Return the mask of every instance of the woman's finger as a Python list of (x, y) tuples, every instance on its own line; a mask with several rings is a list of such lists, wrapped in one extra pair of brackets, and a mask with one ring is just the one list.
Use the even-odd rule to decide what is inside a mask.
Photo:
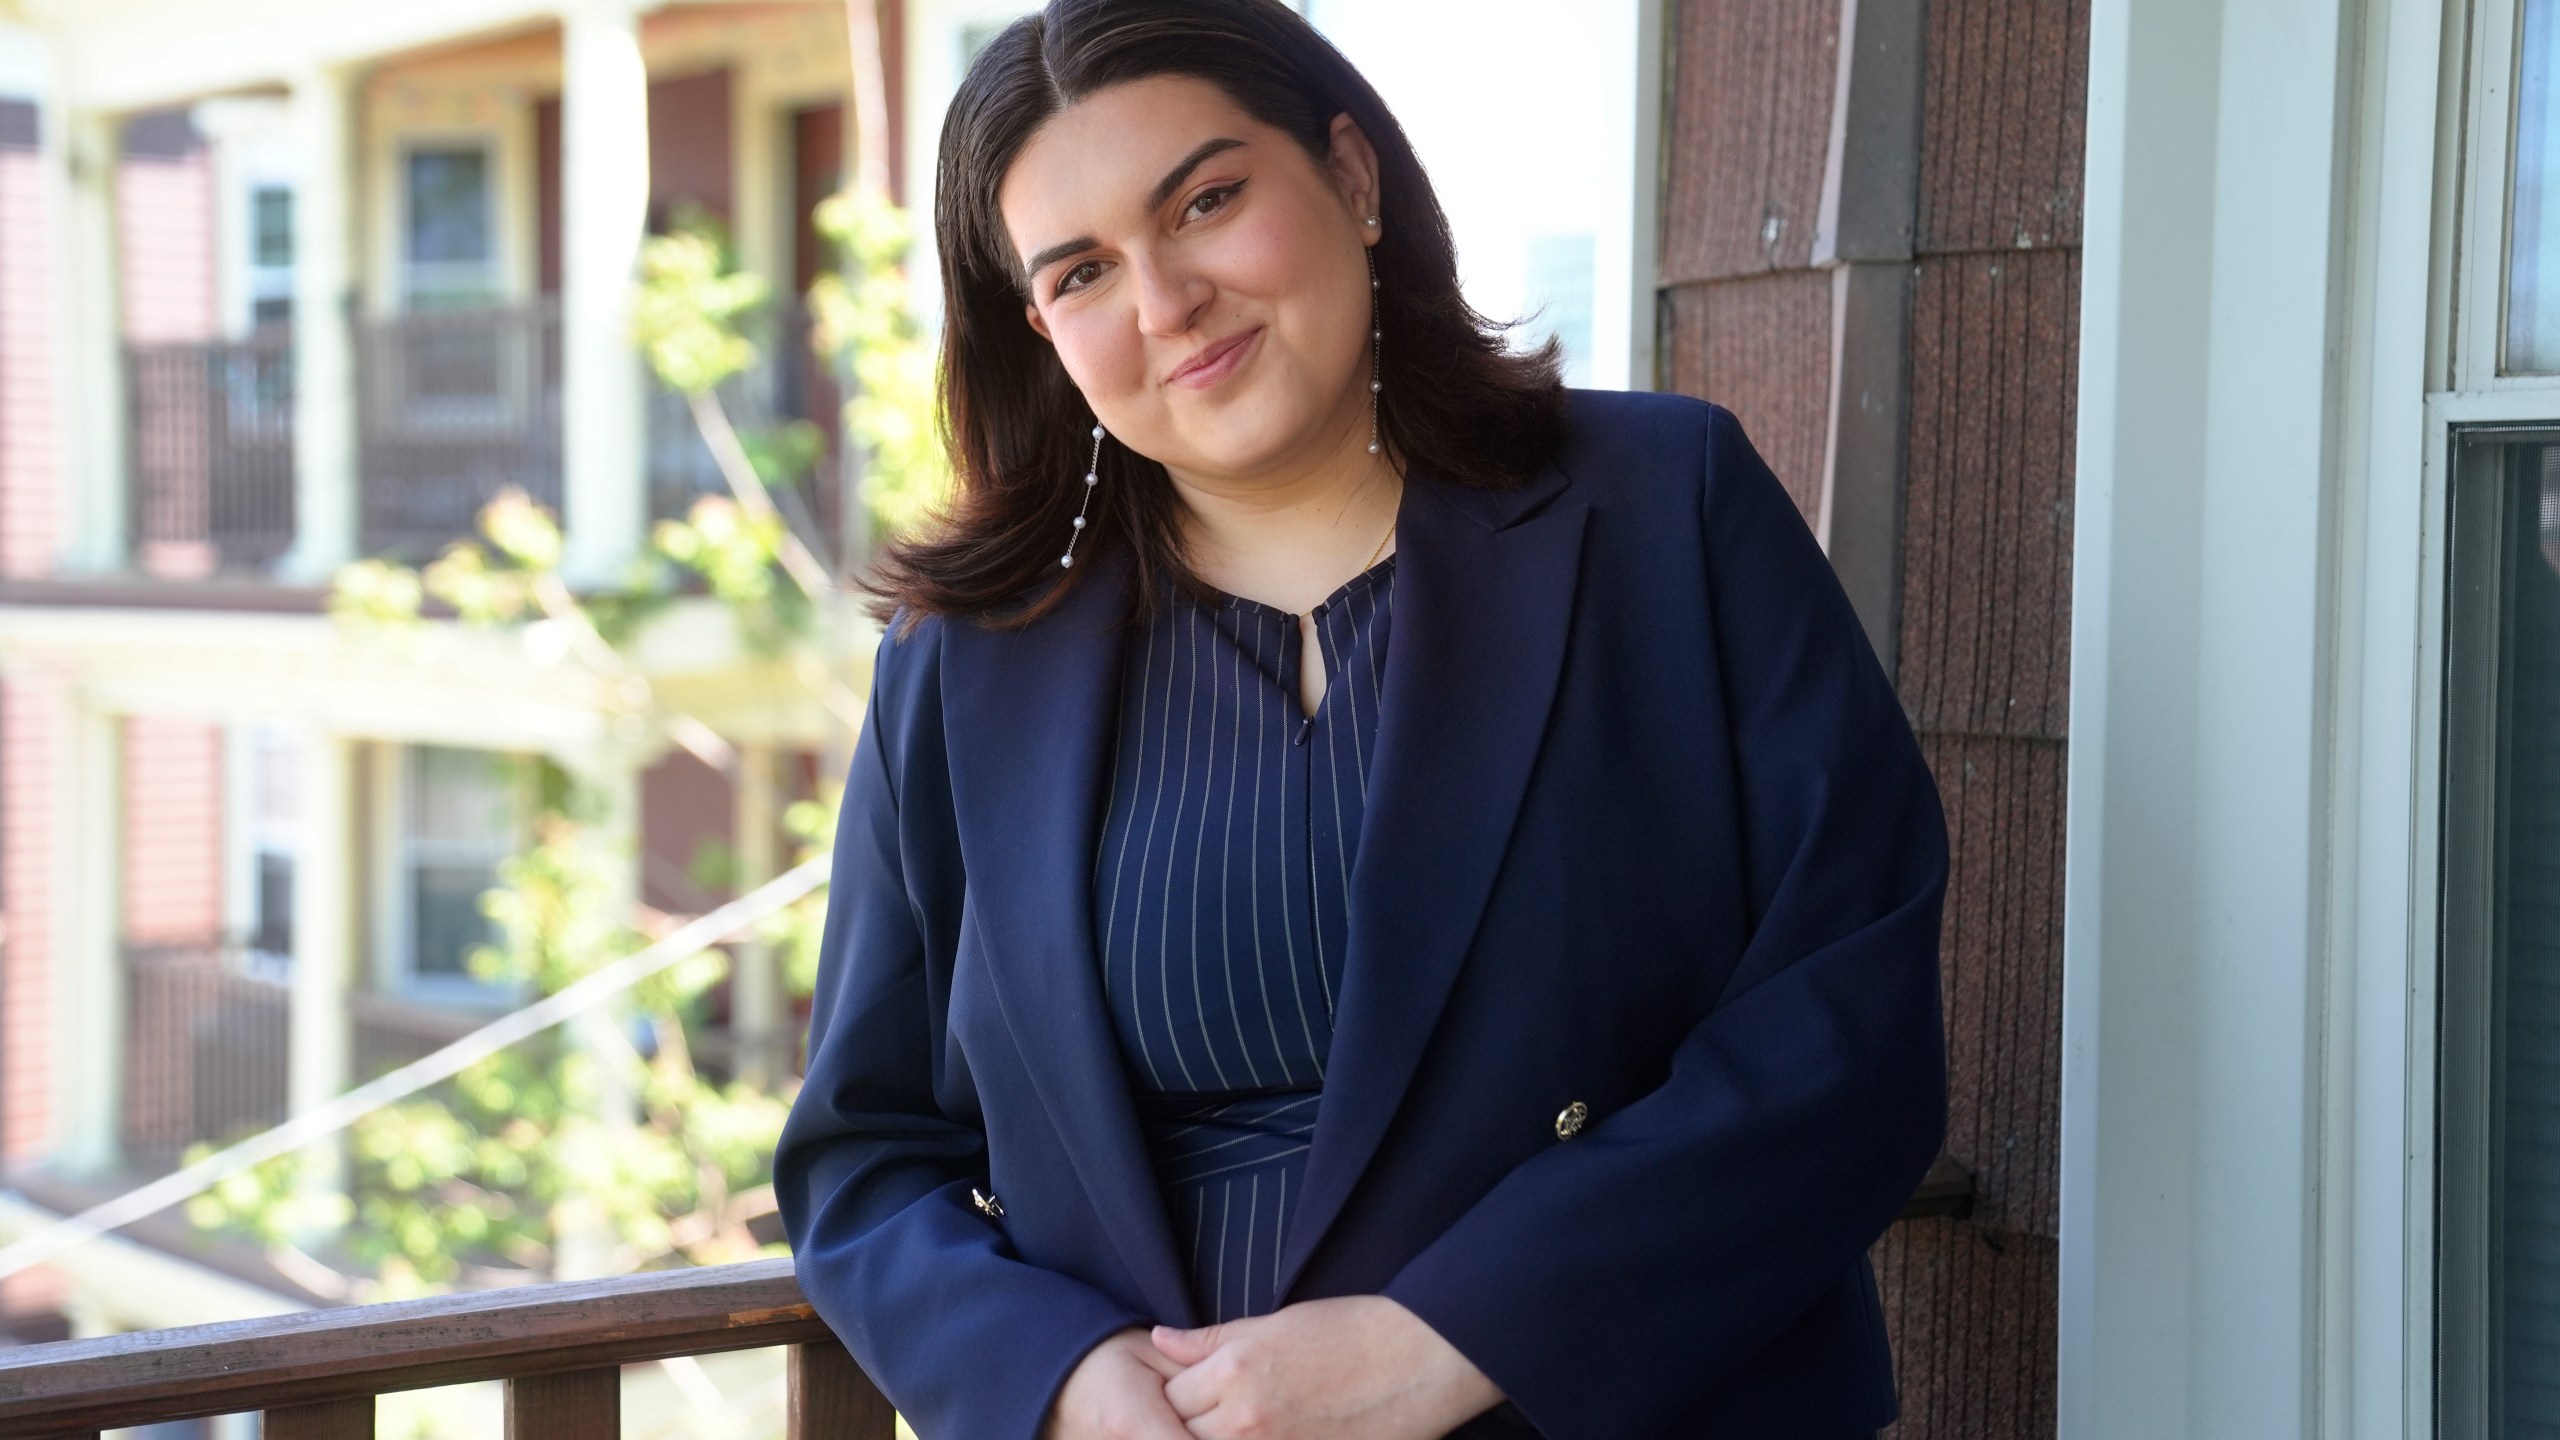
[(1134, 1420), (1127, 1431), (1128, 1440), (1194, 1440), (1194, 1435), (1170, 1401), (1169, 1394), (1140, 1372), (1132, 1372), (1139, 1393), (1132, 1396), (1128, 1412)]
[(1217, 1325), (1185, 1330), (1157, 1324), (1149, 1334), (1156, 1349), (1179, 1364), (1185, 1366), (1197, 1364), (1215, 1350), (1227, 1337), (1227, 1326)]
[(1221, 1386), (1211, 1372), (1198, 1366), (1186, 1369), (1165, 1383), (1163, 1394), (1171, 1409), (1187, 1424), (1216, 1407), (1222, 1395)]
[(1171, 1357), (1151, 1342), (1142, 1340), (1128, 1347), (1127, 1354), (1163, 1379), (1169, 1380), (1187, 1368), (1184, 1363)]

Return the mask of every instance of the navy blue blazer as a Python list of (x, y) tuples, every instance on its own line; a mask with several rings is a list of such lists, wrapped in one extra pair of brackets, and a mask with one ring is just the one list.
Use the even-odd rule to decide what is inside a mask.
[[(1284, 1299), (1380, 1293), (1402, 1302), (1479, 1366), (1538, 1430), (1557, 1440), (1846, 1440), (1896, 1416), (1886, 1332), (1867, 1256), (1940, 1149), (1946, 1100), (1938, 952), (1947, 842), (1937, 793), (1901, 707), (1813, 536), (1729, 412), (1678, 396), (1573, 391), (1563, 449), (1530, 484), (1495, 492), (1412, 472), (1398, 512), (1397, 617), (1356, 864), (1338, 1025), (1295, 1224), (1279, 1259)], [(1089, 876), (1110, 758), (1126, 560), (1108, 551), (1043, 621), (1010, 634), (937, 617), (882, 645), (837, 834), (807, 1077), (776, 1154), (777, 1195), (806, 1295), (925, 1440), (1033, 1440), (1056, 1391), (1090, 1346), (1127, 1325), (1197, 1323), (1103, 1002)], [(1485, 1416), (1459, 1434), (1521, 1434)]]

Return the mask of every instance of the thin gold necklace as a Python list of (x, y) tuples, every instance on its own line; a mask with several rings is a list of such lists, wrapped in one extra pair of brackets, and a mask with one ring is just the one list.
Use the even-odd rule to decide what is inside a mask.
[(1363, 573), (1377, 562), (1386, 544), (1393, 536), (1396, 521), (1391, 517), (1389, 527), (1361, 568)]

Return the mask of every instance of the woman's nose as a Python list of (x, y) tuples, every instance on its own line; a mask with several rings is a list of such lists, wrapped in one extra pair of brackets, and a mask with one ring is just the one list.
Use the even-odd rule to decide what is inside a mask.
[(1194, 271), (1156, 261), (1140, 260), (1133, 266), (1137, 282), (1138, 322), (1143, 333), (1155, 336), (1175, 336), (1188, 332), (1215, 288)]

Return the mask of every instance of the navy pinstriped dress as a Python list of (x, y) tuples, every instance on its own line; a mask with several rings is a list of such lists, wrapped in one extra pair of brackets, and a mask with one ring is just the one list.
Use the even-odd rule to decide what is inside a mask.
[(1210, 609), (1175, 592), (1148, 627), (1128, 638), (1109, 806), (1094, 864), (1095, 907), (1107, 998), (1158, 1178), (1204, 1324), (1274, 1310), (1280, 1249), (1302, 1185), (1342, 978), (1348, 880), (1360, 832), (1391, 616), (1394, 555), (1386, 556), (1313, 607), (1327, 685), (1314, 717), (1300, 706), (1301, 631), (1296, 615), (1231, 594)]

